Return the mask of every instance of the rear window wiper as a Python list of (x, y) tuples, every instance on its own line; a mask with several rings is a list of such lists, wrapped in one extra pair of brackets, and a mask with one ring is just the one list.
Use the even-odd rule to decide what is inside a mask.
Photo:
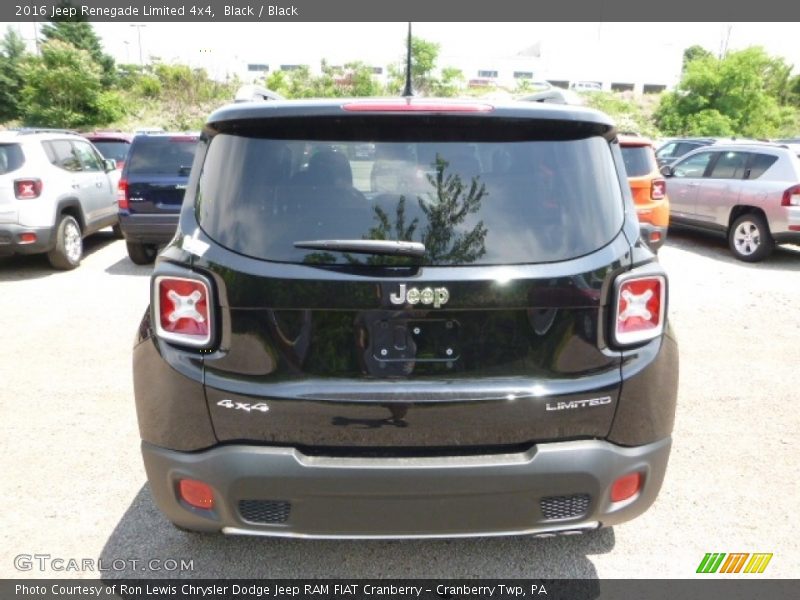
[(294, 242), (294, 247), (308, 249), (329, 250), (367, 254), (386, 255), (400, 255), (416, 257), (422, 257), (425, 253), (425, 245), (419, 242), (415, 242), (392, 240), (359, 240), (315, 240)]

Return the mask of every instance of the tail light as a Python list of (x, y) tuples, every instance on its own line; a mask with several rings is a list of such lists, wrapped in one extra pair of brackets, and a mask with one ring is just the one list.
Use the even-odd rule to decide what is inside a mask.
[(201, 280), (167, 276), (159, 276), (155, 278), (153, 294), (154, 314), (157, 335), (161, 338), (184, 345), (199, 347), (208, 346), (212, 338), (212, 314), (209, 284)]
[(18, 179), (14, 181), (14, 191), (17, 199), (34, 199), (39, 197), (42, 191), (42, 181), (37, 178), (33, 178), (29, 179)]
[(185, 479), (180, 480), (178, 488), (181, 499), (190, 505), (194, 507), (206, 510), (211, 510), (214, 506), (214, 497), (212, 488), (207, 484), (199, 480)]
[(639, 492), (642, 486), (643, 478), (641, 473), (635, 472), (621, 477), (613, 482), (610, 492), (610, 500), (613, 502), (618, 502), (629, 499)]
[(800, 185), (796, 185), (786, 190), (783, 194), (782, 201), (782, 206), (800, 206)]
[(128, 183), (127, 179), (120, 179), (118, 183), (117, 197), (118, 207), (121, 210), (129, 210), (128, 191)]
[(665, 198), (666, 192), (666, 183), (664, 179), (654, 179), (651, 183), (651, 199), (656, 200), (661, 200)]
[(469, 112), (493, 112), (494, 106), (485, 103), (457, 101), (421, 100), (414, 100), (400, 98), (396, 99), (355, 101), (341, 105), (344, 110), (352, 112)]
[(643, 275), (641, 276), (625, 276), (617, 281), (615, 285), (614, 338), (619, 345), (630, 345), (656, 338), (663, 333), (666, 307), (666, 278), (662, 275)]

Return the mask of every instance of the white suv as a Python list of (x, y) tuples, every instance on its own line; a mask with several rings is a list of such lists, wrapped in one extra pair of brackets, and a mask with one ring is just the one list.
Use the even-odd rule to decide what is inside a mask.
[(0, 132), (0, 255), (46, 253), (52, 266), (59, 269), (72, 269), (79, 265), (83, 252), (82, 238), (111, 225), (119, 236), (116, 189), (119, 176), (113, 160), (105, 160), (92, 144), (83, 137), (69, 131), (46, 129), (22, 129)]

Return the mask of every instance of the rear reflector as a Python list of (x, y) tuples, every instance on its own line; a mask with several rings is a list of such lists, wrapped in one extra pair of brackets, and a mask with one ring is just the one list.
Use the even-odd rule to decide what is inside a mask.
[(618, 478), (612, 485), (610, 493), (610, 500), (613, 502), (618, 502), (629, 499), (640, 491), (643, 480), (641, 473), (635, 472)]
[(32, 232), (27, 232), (19, 235), (19, 243), (24, 244), (28, 244), (37, 242), (37, 235)]
[(654, 231), (650, 233), (649, 237), (649, 241), (652, 242), (657, 242), (661, 241), (662, 237), (660, 232), (656, 231)]
[(29, 179), (18, 179), (14, 181), (14, 188), (16, 199), (34, 199), (39, 197), (42, 191), (42, 180), (35, 178)]
[(456, 112), (460, 113), (469, 112), (490, 112), (494, 110), (493, 106), (485, 103), (442, 101), (417, 101), (410, 99), (389, 99), (385, 100), (361, 101), (347, 103), (342, 106), (343, 110), (354, 112)]
[(800, 225), (789, 225), (789, 230), (794, 231), (800, 231)]
[(202, 509), (209, 510), (214, 507), (214, 498), (212, 488), (207, 484), (198, 480), (184, 479), (179, 481), (179, 492), (181, 499), (191, 506)]
[(782, 206), (800, 206), (800, 185), (796, 185), (788, 189), (783, 193), (782, 202)]
[(617, 284), (614, 334), (616, 343), (624, 345), (637, 343), (658, 337), (663, 332), (666, 297), (666, 278), (660, 275), (633, 277), (624, 279)]
[(128, 191), (128, 183), (126, 179), (120, 179), (118, 183), (117, 198), (118, 208), (121, 210), (129, 210)]
[(164, 276), (160, 276), (155, 279), (154, 300), (156, 331), (158, 336), (169, 341), (196, 347), (203, 347), (208, 345), (212, 337), (209, 292), (208, 284), (200, 280)]
[(666, 194), (666, 184), (665, 180), (661, 179), (656, 179), (651, 182), (651, 199), (656, 200), (660, 200), (664, 198)]

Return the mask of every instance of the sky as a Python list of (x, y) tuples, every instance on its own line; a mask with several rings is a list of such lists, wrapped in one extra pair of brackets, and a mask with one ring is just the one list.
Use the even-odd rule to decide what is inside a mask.
[[(797, 42), (797, 23), (414, 23), (414, 34), (441, 45), (440, 67), (451, 63), (478, 64), (513, 55), (540, 42), (542, 78), (606, 79), (649, 78), (656, 80), (674, 80), (679, 73), (683, 49), (696, 43), (718, 54), (726, 39), (729, 50), (733, 50), (753, 45), (761, 45), (771, 54), (783, 57), (800, 72), (800, 46)], [(163, 62), (178, 62), (205, 67), (212, 76), (223, 79), (226, 72), (238, 72), (248, 63), (268, 63), (273, 68), (284, 63), (318, 65), (322, 57), (335, 64), (358, 60), (377, 66), (395, 62), (403, 55), (406, 23), (270, 23), (148, 23), (140, 28), (128, 23), (93, 23), (107, 50), (119, 62), (139, 63), (139, 33), (143, 58), (158, 56)], [(34, 23), (14, 24), (26, 39), (33, 40)]]

